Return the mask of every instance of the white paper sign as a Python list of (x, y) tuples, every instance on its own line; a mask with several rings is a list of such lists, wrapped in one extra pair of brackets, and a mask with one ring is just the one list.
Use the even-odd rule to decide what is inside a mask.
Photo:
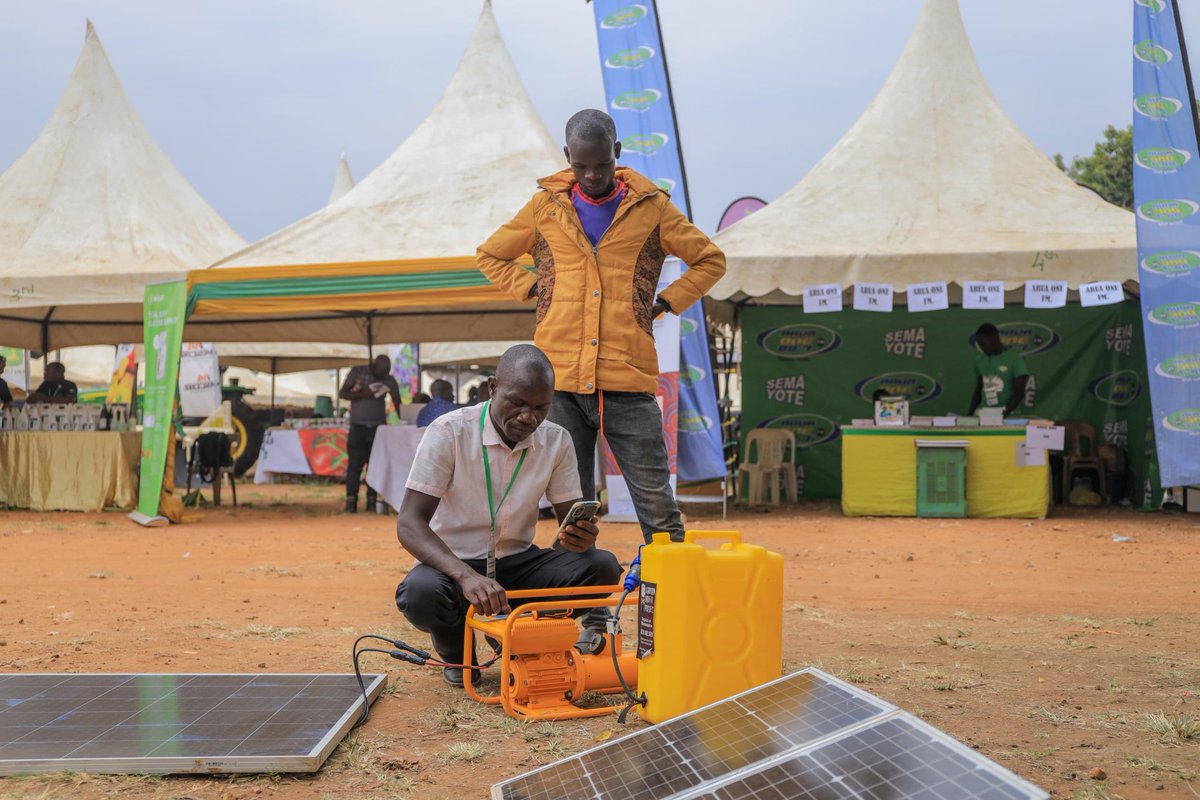
[(1004, 281), (966, 281), (963, 285), (962, 307), (966, 309), (1000, 310), (1004, 308)]
[(1017, 467), (1038, 466), (1043, 466), (1046, 462), (1045, 450), (1040, 448), (1031, 448), (1027, 446), (1025, 442), (1015, 442), (1015, 464)]
[(948, 308), (948, 299), (947, 284), (943, 282), (930, 282), (930, 283), (908, 284), (907, 297), (909, 312), (944, 310)]
[(819, 313), (836, 312), (842, 310), (842, 287), (838, 284), (825, 284), (804, 287), (803, 306), (805, 313)]
[(866, 311), (891, 312), (893, 308), (893, 288), (891, 284), (875, 283), (859, 283), (854, 286), (853, 306), (855, 310)]
[(1111, 281), (1083, 284), (1079, 288), (1081, 306), (1089, 307), (1121, 303), (1124, 299), (1123, 287), (1119, 282)]
[(180, 405), (183, 416), (205, 418), (214, 412), (222, 403), (221, 382), (216, 345), (209, 343), (184, 343), (181, 350), (179, 374)]
[(1039, 308), (1044, 309), (1065, 307), (1067, 302), (1067, 284), (1063, 281), (1039, 281), (1027, 281), (1025, 285), (1025, 298), (1024, 305), (1028, 308)]
[(1064, 433), (1065, 429), (1061, 426), (1045, 427), (1032, 425), (1027, 427), (1025, 444), (1030, 449), (1053, 450), (1063, 450), (1065, 438)]

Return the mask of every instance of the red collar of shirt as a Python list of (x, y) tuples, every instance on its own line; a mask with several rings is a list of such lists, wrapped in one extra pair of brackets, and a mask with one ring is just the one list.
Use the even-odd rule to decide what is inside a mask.
[(597, 206), (605, 204), (624, 193), (626, 189), (626, 183), (622, 180), (618, 179), (615, 183), (614, 187), (610, 193), (602, 198), (592, 198), (582, 191), (578, 183), (573, 184), (571, 191), (573, 197), (577, 198), (590, 205)]

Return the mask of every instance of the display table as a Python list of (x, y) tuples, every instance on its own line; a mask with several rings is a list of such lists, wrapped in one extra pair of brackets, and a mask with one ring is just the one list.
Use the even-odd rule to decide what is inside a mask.
[(343, 427), (295, 429), (277, 427), (266, 430), (255, 472), (255, 484), (273, 483), (276, 474), (285, 474), (344, 478), (348, 462), (347, 446), (348, 428)]
[(136, 506), (141, 434), (92, 431), (0, 431), (0, 503), (13, 507), (34, 510), (100, 511), (106, 508), (131, 508)]
[(1017, 449), (1025, 440), (1025, 427), (991, 428), (918, 428), (842, 427), (842, 509), (847, 516), (916, 516), (917, 494), (916, 440), (921, 439), (953, 439), (967, 441), (966, 493), (968, 517), (1046, 517), (1050, 498), (1048, 458), (1036, 466), (1017, 466)]
[(413, 426), (382, 426), (377, 431), (367, 472), (366, 481), (393, 509), (399, 509), (405, 493), (405, 485), (416, 454), (417, 447), (426, 429)]
[[(347, 442), (348, 428), (272, 428), (266, 430), (255, 473), (255, 484), (272, 483), (278, 474), (315, 475), (344, 479), (348, 463)], [(367, 473), (367, 482), (396, 508), (403, 496), (405, 483), (423, 430), (411, 425), (383, 425), (378, 428)]]

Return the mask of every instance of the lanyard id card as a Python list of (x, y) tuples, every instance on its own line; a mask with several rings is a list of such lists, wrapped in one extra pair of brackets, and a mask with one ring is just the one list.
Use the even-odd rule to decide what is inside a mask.
[(481, 444), (483, 459), (490, 519), (490, 530), (486, 574), (489, 579), (495, 580), (496, 574), (496, 518), (499, 511), (508, 496), (523, 465), (528, 449), (523, 450), (506, 488), (498, 503), (494, 503), (494, 498), (490, 464), (487, 448), (481, 441), (490, 401), (484, 401), (480, 422)]

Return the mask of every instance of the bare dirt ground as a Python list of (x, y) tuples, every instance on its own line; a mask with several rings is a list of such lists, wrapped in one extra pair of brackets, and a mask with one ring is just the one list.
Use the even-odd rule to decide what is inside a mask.
[[(844, 519), (833, 505), (766, 514), (739, 511), (724, 523), (710, 509), (693, 513), (693, 528), (740, 529), (747, 539), (786, 556), (785, 670), (816, 664), (896, 703), (1062, 798), (1200, 798), (1200, 628), (1197, 623), (1200, 552), (1200, 516), (1116, 511), (1063, 512), (1043, 521)], [(386, 516), (337, 514), (340, 487), (296, 485), (241, 489), (242, 508), (198, 511), (194, 524), (144, 531), (117, 514), (0, 513), (0, 671), (217, 672), (348, 671), (350, 644), (358, 632), (386, 632), (422, 645), (426, 640), (406, 626), (392, 604), (395, 585), (410, 564)], [(477, 706), (444, 684), (437, 670), (366, 660), (369, 671), (391, 670), (389, 691), (375, 706), (368, 724), (351, 735), (318, 774), (203, 778), (59, 775), (0, 779), (2, 798), (163, 798), (209, 800), (240, 798), (484, 798), (493, 782), (623, 733), (614, 719), (526, 725), (508, 720), (497, 708)], [(603, 525), (602, 541), (626, 561), (640, 538), (632, 525)], [(554, 529), (544, 522), (538, 540), (547, 544)], [(1136, 538), (1132, 543), (1113, 542), (1114, 534)]]

